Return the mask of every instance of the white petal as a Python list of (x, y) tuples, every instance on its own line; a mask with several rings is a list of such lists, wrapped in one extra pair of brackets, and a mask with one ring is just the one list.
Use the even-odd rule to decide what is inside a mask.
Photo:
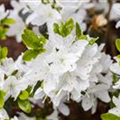
[(58, 108), (61, 113), (66, 116), (68, 116), (70, 114), (70, 110), (68, 106), (62, 103), (61, 103), (59, 107)]
[(44, 90), (40, 88), (39, 87), (35, 93), (34, 98), (37, 99), (42, 99), (45, 95), (46, 94), (42, 91)]
[(112, 108), (114, 109), (110, 109), (109, 112), (110, 113), (114, 114), (118, 116), (120, 116), (120, 108)]
[(120, 26), (120, 21), (118, 21), (116, 25), (117, 30)]
[(110, 103), (110, 99), (111, 100), (109, 95), (107, 91), (101, 91), (96, 93), (95, 93), (98, 98), (104, 102), (108, 103), (109, 101)]
[(85, 111), (87, 111), (93, 106), (93, 102), (90, 96), (87, 97), (87, 95), (82, 101), (82, 106)]
[(120, 109), (120, 99), (115, 97), (114, 95), (113, 99), (113, 103), (117, 106), (115, 107), (119, 107)]

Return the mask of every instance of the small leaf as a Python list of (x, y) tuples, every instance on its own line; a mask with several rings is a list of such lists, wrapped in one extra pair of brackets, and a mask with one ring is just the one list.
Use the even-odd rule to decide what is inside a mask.
[(81, 35), (82, 37), (83, 33), (81, 29), (79, 24), (77, 22), (76, 24), (76, 38), (79, 39)]
[(39, 37), (41, 38), (37, 38), (39, 39), (39, 43), (40, 47), (43, 47), (44, 44), (45, 46), (46, 42), (46, 38), (43, 36)]
[(0, 90), (0, 109), (3, 108), (5, 102), (4, 98), (6, 94), (4, 91)]
[(104, 113), (106, 114), (102, 114), (101, 117), (102, 120), (120, 120), (120, 117), (117, 116), (113, 114), (109, 113)]
[(56, 22), (54, 25), (54, 31), (55, 33), (60, 35), (64, 37), (65, 37), (70, 34), (74, 27), (74, 22), (72, 18), (68, 19), (65, 23), (61, 22), (60, 27)]
[(4, 59), (4, 57), (5, 59), (8, 53), (8, 49), (5, 47), (1, 48), (0, 46), (0, 60)]
[(31, 48), (36, 49), (39, 47), (39, 42), (40, 42), (38, 38), (34, 32), (30, 30), (26, 29), (25, 29), (23, 34), (22, 35), (23, 42), (26, 46)]
[(89, 44), (92, 45), (98, 40), (98, 36), (97, 38), (94, 38), (89, 41)]
[(74, 22), (72, 18), (69, 18), (66, 22), (65, 24), (66, 28), (70, 31), (74, 28)]
[(32, 60), (32, 59), (36, 58), (39, 53), (39, 51), (37, 50), (32, 49), (34, 50), (28, 50), (24, 53), (23, 58), (23, 60), (28, 61)]
[(28, 113), (32, 112), (31, 111), (31, 105), (29, 101), (27, 100), (22, 100), (18, 99), (18, 102), (17, 100), (19, 108), (25, 112)]
[(21, 100), (25, 100), (28, 99), (29, 95), (27, 91), (25, 90), (26, 91), (22, 91), (22, 92), (19, 96), (19, 97)]
[(6, 38), (6, 33), (8, 32), (8, 28), (3, 28), (1, 25), (0, 28), (0, 39), (5, 40)]
[(119, 77), (115, 74), (114, 73), (112, 77), (113, 79), (113, 83), (115, 84), (119, 81)]
[(14, 19), (10, 18), (6, 18), (1, 21), (2, 25), (7, 25), (8, 26), (16, 23), (16, 21)]
[(37, 36), (33, 31), (26, 29), (25, 28), (23, 35), (22, 33), (23, 43), (28, 47), (32, 49), (30, 49), (25, 52), (23, 56), (23, 60), (28, 61), (29, 61), (37, 57), (37, 55), (42, 53), (46, 51), (44, 48), (43, 48), (46, 43), (46, 38), (44, 36), (38, 37)]
[(59, 31), (59, 25), (56, 23), (54, 23), (54, 32), (58, 34), (60, 34)]
[(118, 51), (120, 52), (120, 39), (117, 39), (115, 43)]
[(120, 59), (120, 55), (117, 55), (117, 58)]

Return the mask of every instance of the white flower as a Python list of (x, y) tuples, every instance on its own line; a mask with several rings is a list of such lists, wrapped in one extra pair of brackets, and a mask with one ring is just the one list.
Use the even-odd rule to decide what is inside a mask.
[[(119, 76), (120, 74), (120, 69), (119, 60), (116, 56), (115, 59), (117, 62), (112, 64), (110, 67), (110, 69), (111, 71)], [(119, 79), (117, 83), (114, 83), (116, 84), (112, 87), (115, 89), (120, 89), (120, 81)]]
[(7, 31), (7, 36), (16, 36), (16, 38), (17, 42), (21, 42), (22, 40), (21, 36), (23, 32), (23, 31), (26, 27), (25, 23), (23, 22), (22, 17), (21, 19), (18, 12), (20, 11), (16, 11), (12, 10), (11, 12), (10, 10), (10, 15), (8, 16), (12, 18), (17, 22), (15, 24), (11, 25), (8, 32)]
[(60, 105), (58, 107), (58, 111), (64, 115), (64, 116), (68, 116), (70, 114), (70, 110), (68, 106), (64, 103), (60, 103)]
[(115, 57), (115, 59), (117, 62), (112, 64), (110, 67), (110, 70), (114, 73), (120, 75), (120, 68), (119, 63), (119, 59)]
[(0, 73), (0, 90), (3, 86), (4, 80), (4, 75), (1, 71)]
[(63, 20), (65, 21), (69, 18), (73, 18), (76, 23), (77, 21), (80, 25), (82, 30), (85, 31), (86, 29), (86, 23), (84, 21), (86, 18), (87, 13), (86, 11), (87, 7), (90, 3), (89, 4), (89, 0), (83, 0), (85, 1), (81, 0), (77, 0), (73, 1), (69, 0), (56, 0), (56, 1), (58, 5), (58, 6), (62, 7), (62, 10), (60, 12)]
[(75, 40), (75, 37), (72, 35), (71, 34), (66, 37), (63, 37), (59, 35), (55, 34), (54, 33), (51, 37), (50, 35), (49, 41), (47, 45), (47, 50), (48, 48), (50, 52), (50, 49), (52, 51), (54, 49), (59, 49), (57, 50), (64, 49), (69, 52), (79, 57), (81, 57), (89, 42), (86, 40)]
[(109, 55), (107, 55), (104, 53), (103, 52), (101, 58), (100, 63), (103, 67), (103, 68), (102, 72), (106, 73), (110, 70), (110, 66), (111, 66), (113, 61), (111, 60), (111, 56)]
[(95, 45), (90, 46), (92, 45), (87, 46), (87, 47), (83, 53), (83, 54), (81, 58), (78, 62), (78, 65), (76, 66), (78, 66), (76, 70), (76, 72), (77, 72), (79, 77), (83, 80), (85, 80), (89, 78), (90, 76), (90, 74), (93, 68), (94, 64), (96, 64), (98, 61), (99, 60), (96, 56), (97, 52), (98, 52), (98, 48), (97, 44), (93, 44)]
[(0, 109), (0, 120), (10, 119), (9, 118), (9, 117), (5, 109)]
[(38, 25), (39, 26), (44, 24), (45, 23), (52, 23), (56, 22), (56, 21), (61, 19), (61, 17), (59, 13), (58, 14), (57, 10), (53, 9), (50, 4), (44, 5), (45, 4), (41, 4), (39, 8), (39, 5), (37, 8), (36, 6), (36, 10), (35, 8), (33, 12), (31, 15), (29, 15), (26, 21), (27, 25), (28, 23), (32, 23), (34, 25)]
[(113, 108), (109, 110), (109, 113), (116, 114), (114, 115), (120, 116), (120, 94), (118, 98), (117, 99), (114, 95), (113, 99), (113, 103), (114, 103), (116, 107)]
[(60, 83), (59, 83), (57, 88), (59, 88), (59, 89), (67, 92), (69, 94), (67, 94), (69, 98), (69, 96), (71, 92), (71, 96), (73, 100), (80, 101), (81, 97), (81, 91), (82, 91), (86, 90), (89, 86), (89, 81), (87, 80), (81, 80), (80, 77), (79, 77), (73, 72), (71, 73), (69, 72), (60, 77)]
[(9, 120), (19, 120), (15, 115), (14, 117)]
[[(116, 13), (116, 14), (120, 16), (120, 4), (118, 3), (117, 3), (113, 5), (113, 9)], [(116, 28), (119, 28), (120, 26), (120, 21), (119, 21), (116, 26)]]
[(73, 54), (71, 53), (66, 52), (66, 50), (64, 49), (57, 51), (53, 51), (49, 56), (48, 55), (45, 61), (49, 66), (50, 70), (50, 72), (53, 74), (62, 74), (68, 71), (72, 71), (75, 70), (76, 66), (75, 62), (76, 64), (76, 62), (79, 58)]
[(37, 99), (35, 100), (39, 99), (43, 99), (43, 98), (45, 95), (44, 91), (42, 90), (44, 89), (38, 88), (35, 93), (34, 95), (34, 99)]
[(24, 83), (27, 83), (23, 80), (20, 80), (18, 79), (14, 76), (10, 76), (4, 81), (3, 88), (2, 87), (3, 91), (7, 92), (6, 93), (6, 99), (10, 97), (11, 95), (16, 101), (16, 99), (20, 93), (21, 91), (25, 90), (28, 86), (28, 85)]
[(0, 72), (1, 72), (8, 76), (10, 75), (17, 69), (14, 63), (14, 60), (11, 58), (7, 58), (3, 60), (0, 64)]
[(2, 5), (0, 5), (0, 20), (4, 19), (7, 15), (8, 15), (9, 11), (5, 11), (5, 7), (2, 3)]
[(86, 111), (92, 108), (92, 114), (96, 112), (97, 102), (97, 98), (98, 98), (102, 101), (106, 103), (110, 102), (110, 97), (108, 93), (109, 86), (105, 84), (102, 83), (97, 85), (96, 86), (93, 82), (91, 85), (87, 90), (86, 95), (83, 96), (82, 101), (82, 106), (84, 109)]
[[(27, 8), (27, 5), (29, 9), (32, 10), (33, 10), (37, 7), (41, 5), (42, 1), (40, 0), (20, 0), (20, 3), (25, 4)], [(26, 8), (26, 10), (27, 10), (27, 9)]]

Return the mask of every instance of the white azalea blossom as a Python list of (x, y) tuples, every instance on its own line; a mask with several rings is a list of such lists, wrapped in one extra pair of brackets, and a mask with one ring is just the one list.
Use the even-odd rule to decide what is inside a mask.
[(16, 79), (14, 76), (9, 76), (11, 77), (8, 77), (5, 81), (3, 85), (3, 89), (7, 94), (6, 93), (6, 98), (9, 98), (11, 96), (16, 99), (20, 93), (20, 92), (24, 90), (28, 87), (27, 84), (25, 84), (23, 80)]
[(11, 10), (10, 13), (9, 17), (14, 19), (16, 22), (15, 24), (11, 25), (11, 26), (8, 32), (7, 33), (8, 36), (16, 36), (16, 38), (17, 42), (21, 42), (22, 40), (21, 36), (23, 31), (26, 27), (26, 26), (22, 19), (19, 15), (19, 12), (26, 6), (23, 4), (21, 4), (15, 1), (12, 1), (11, 4), (14, 9), (15, 10)]
[[(69, 105), (67, 105), (70, 101), (74, 101), (81, 104), (85, 112), (91, 109), (93, 115), (97, 109), (98, 99), (103, 102), (108, 103), (112, 100), (111, 99), (109, 93), (115, 91), (112, 89), (120, 89), (120, 82), (119, 78), (120, 74), (120, 70), (119, 59), (115, 58), (117, 62), (113, 63), (110, 56), (103, 52), (104, 44), (98, 45), (93, 38), (88, 35), (83, 35), (83, 30), (87, 34), (86, 28), (87, 26), (86, 19), (90, 19), (87, 16), (87, 10), (95, 7), (96, 3), (92, 4), (88, 2), (91, 0), (77, 0), (73, 1), (67, 0), (55, 0), (55, 4), (53, 0), (46, 1), (46, 3), (41, 0), (29, 0), (20, 0), (18, 1), (11, 1), (11, 6), (14, 8), (7, 12), (2, 4), (0, 7), (0, 14), (1, 12), (0, 20), (4, 19), (8, 15), (9, 18), (15, 19), (16, 23), (11, 25), (9, 30), (6, 36), (15, 36), (18, 42), (22, 41), (21, 35), (27, 34), (24, 33), (24, 29), (29, 28), (34, 31), (36, 35), (32, 34), (28, 38), (27, 42), (27, 35), (22, 39), (26, 38), (23, 42), (28, 50), (29, 51), (23, 53), (15, 60), (7, 57), (0, 60), (0, 91), (6, 94), (1, 96), (3, 97), (5, 104), (11, 99), (16, 102), (20, 102), (18, 100), (25, 101), (21, 99), (26, 96), (25, 102), (29, 101), (31, 105), (31, 109), (38, 108), (38, 111), (45, 107), (47, 101), (48, 102), (53, 105), (54, 112), (50, 115), (46, 115), (46, 120), (59, 120), (59, 112), (65, 116), (68, 116), (70, 113)], [(15, 116), (9, 117), (6, 111), (6, 106), (0, 109), (0, 120), (6, 120), (4, 119), (15, 120), (36, 120), (36, 116), (32, 117), (26, 116), (30, 114), (19, 113), (16, 109)], [(113, 101), (116, 107), (108, 111), (114, 114), (120, 116), (120, 96), (117, 98), (113, 96)], [(45, 45), (43, 45), (45, 52), (41, 54), (39, 54), (42, 47), (38, 45), (39, 47), (38, 49), (36, 44), (40, 38), (41, 34), (46, 38)], [(69, 18), (73, 18), (74, 24), (69, 26), (69, 25), (65, 29), (67, 31), (61, 30), (65, 28), (59, 27)], [(30, 56), (29, 55), (26, 57), (34, 57), (29, 61), (23, 60), (27, 52), (29, 53), (31, 50), (34, 53)], [(113, 87), (113, 73), (117, 75), (118, 79), (117, 83)], [(119, 4), (113, 5), (113, 9), (119, 14)], [(45, 27), (45, 36), (44, 36), (44, 32), (40, 34), (40, 30)], [(67, 35), (63, 37), (60, 32), (66, 32)], [(53, 24), (55, 23), (59, 25), (54, 28)], [(23, 107), (23, 110), (18, 103), (19, 108), (25, 112)], [(108, 7), (104, 10), (106, 15)], [(79, 28), (75, 23), (81, 24)], [(68, 30), (74, 27), (70, 32), (70, 34)], [(37, 51), (37, 55), (33, 54)], [(25, 106), (26, 109), (29, 106)], [(119, 25), (118, 21), (117, 28)], [(70, 21), (66, 24), (69, 24)], [(62, 24), (61, 19), (63, 22)]]
[[(120, 16), (120, 4), (119, 3), (115, 3), (117, 4), (114, 4), (113, 9), (118, 16)], [(120, 26), (120, 21), (118, 21), (117, 25), (116, 23), (116, 28), (119, 28)]]
[(114, 96), (112, 100), (113, 100), (113, 102), (115, 105), (115, 107), (109, 110), (109, 113), (116, 114), (114, 115), (120, 116), (120, 94), (118, 98)]
[(19, 120), (16, 116), (15, 117), (10, 119), (11, 120)]
[[(110, 67), (110, 68), (113, 73), (118, 75), (119, 77), (120, 73), (120, 70), (119, 59), (115, 57), (116, 63), (113, 63)], [(120, 89), (120, 79), (118, 77), (118, 80), (113, 87), (113, 88), (118, 89)]]
[[(93, 68), (95, 69), (92, 69), (90, 78), (89, 78), (91, 82), (90, 81), (90, 85), (82, 99), (82, 106), (85, 111), (89, 110), (90, 108), (92, 112), (92, 114), (96, 112), (97, 104), (97, 99), (99, 99), (104, 102), (106, 103), (110, 102), (111, 98), (110, 100), (109, 91), (111, 90), (112, 86), (112, 73), (110, 71), (109, 66), (112, 65), (112, 59), (111, 61), (110, 56), (106, 55), (103, 53), (98, 52), (97, 55), (99, 54), (100, 56), (99, 55), (100, 59), (99, 62), (96, 63)], [(100, 73), (108, 73), (104, 76)], [(101, 45), (99, 49), (101, 52), (102, 48)], [(108, 63), (110, 63), (106, 65), (106, 61)], [(105, 64), (106, 66), (105, 68)], [(108, 59), (105, 59), (106, 58)]]
[(5, 109), (0, 109), (0, 120), (10, 119), (9, 118), (9, 117)]
[(100, 84), (96, 85), (95, 84), (91, 84), (91, 88), (90, 86), (87, 91), (85, 96), (83, 97), (82, 102), (82, 106), (86, 111), (92, 108), (92, 113), (95, 113), (96, 112), (97, 104), (97, 98), (98, 98), (102, 101), (107, 103), (110, 102), (110, 97), (108, 93), (109, 86), (104, 84)]
[(4, 19), (6, 16), (7, 18), (7, 16), (9, 12), (10, 11), (5, 11), (5, 7), (2, 3), (2, 5), (0, 5), (0, 20)]
[(28, 17), (26, 21), (27, 24), (31, 22), (33, 25), (38, 25), (38, 26), (42, 25), (46, 23), (50, 23), (48, 22), (53, 23), (57, 21), (55, 20), (60, 20), (61, 18), (60, 14), (56, 11), (58, 10), (52, 9), (52, 8), (50, 4), (44, 5), (45, 4), (41, 4), (39, 8), (39, 6), (35, 8), (37, 9), (34, 9), (34, 12), (30, 15)]

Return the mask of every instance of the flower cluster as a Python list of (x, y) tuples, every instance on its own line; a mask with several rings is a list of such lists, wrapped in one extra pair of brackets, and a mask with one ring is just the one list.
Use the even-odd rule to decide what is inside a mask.
[[(120, 113), (120, 95), (114, 96), (116, 90), (119, 94), (120, 82), (119, 78), (120, 74), (120, 56), (116, 56), (117, 63), (113, 63), (111, 56), (106, 54), (103, 50), (104, 48), (104, 44), (97, 45), (96, 41), (100, 38), (95, 38), (84, 34), (87, 28), (87, 23), (85, 22), (87, 18), (87, 10), (93, 8), (97, 9), (96, 6), (97, 2), (90, 3), (90, 0), (85, 0), (83, 3), (82, 0), (76, 0), (75, 2), (71, 2), (68, 0), (60, 1), (62, 0), (47, 0), (49, 1), (41, 0), (36, 0), (26, 1), (20, 0), (18, 1), (11, 1), (11, 5), (13, 9), (6, 11), (3, 5), (0, 6), (0, 38), (4, 39), (8, 36), (15, 36), (18, 43), (19, 42), (23, 42), (25, 45), (27, 50), (23, 53), (15, 60), (12, 58), (8, 58), (7, 55), (8, 51), (6, 47), (0, 47), (0, 120), (34, 120), (38, 119), (47, 120), (55, 120), (59, 119), (59, 112), (66, 116), (70, 114), (70, 110), (68, 105), (71, 100), (81, 104), (82, 108), (86, 111), (91, 110), (92, 115), (96, 112), (98, 100), (107, 103), (111, 102), (111, 95), (114, 95), (113, 100), (112, 104), (115, 104), (115, 106), (109, 110), (109, 113), (103, 114), (102, 119), (107, 120), (106, 117), (110, 115), (119, 119)], [(44, 108), (46, 102), (50, 105), (52, 102), (53, 110), (51, 115), (47, 115), (41, 118), (35, 114), (31, 115), (31, 111), (37, 108)], [(104, 15), (99, 15), (94, 19), (96, 19), (95, 28), (105, 26), (108, 22)], [(12, 103), (12, 110), (14, 111), (14, 115), (10, 115), (7, 106), (8, 102)], [(120, 53), (120, 40), (116, 40), (116, 45)], [(113, 6), (113, 10), (120, 11), (115, 8), (116, 4)], [(105, 14), (107, 10), (105, 9)]]

